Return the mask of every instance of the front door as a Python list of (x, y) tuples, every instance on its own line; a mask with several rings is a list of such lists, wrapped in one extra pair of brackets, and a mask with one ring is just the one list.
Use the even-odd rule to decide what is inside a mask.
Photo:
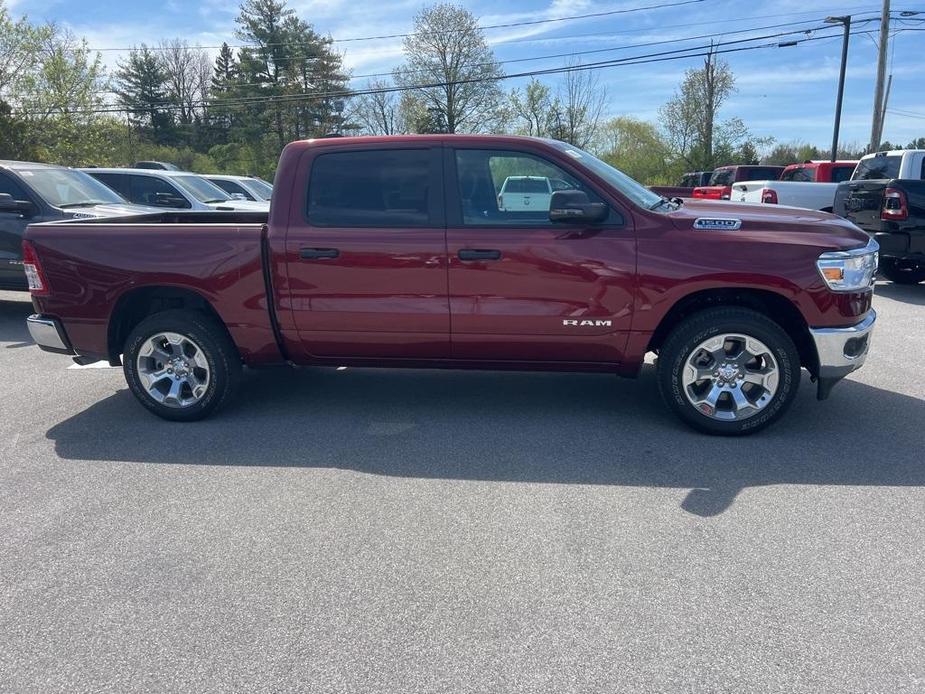
[(306, 152), (296, 181), (285, 251), (288, 277), (286, 289), (280, 293), (281, 308), (290, 310), (292, 322), (304, 352), (303, 358), (382, 358), (433, 359), (449, 357), (449, 311), (447, 299), (446, 243), (443, 204), (441, 148), (405, 145), (393, 149), (349, 147), (325, 154), (323, 146)]
[(550, 190), (581, 189), (595, 202), (605, 199), (582, 179), (577, 169), (527, 151), (456, 148), (447, 150), (445, 169), (448, 173), (447, 228), (452, 354), (454, 358), (504, 361), (579, 362), (620, 363), (631, 325), (635, 270), (635, 242), (629, 215), (611, 203), (610, 217), (597, 225), (570, 225), (549, 221), (549, 196), (544, 197), (540, 206), (525, 205), (500, 191), (527, 181)]

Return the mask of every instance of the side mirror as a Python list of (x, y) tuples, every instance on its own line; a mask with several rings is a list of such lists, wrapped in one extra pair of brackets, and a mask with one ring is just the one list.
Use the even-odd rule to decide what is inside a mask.
[(553, 193), (551, 197), (549, 215), (550, 221), (560, 223), (598, 223), (603, 221), (608, 217), (609, 209), (605, 203), (599, 203), (591, 202), (587, 194), (579, 190), (561, 190)]
[(34, 211), (33, 205), (30, 201), (24, 200), (16, 200), (8, 193), (0, 193), (0, 212), (19, 213), (25, 215), (31, 215)]

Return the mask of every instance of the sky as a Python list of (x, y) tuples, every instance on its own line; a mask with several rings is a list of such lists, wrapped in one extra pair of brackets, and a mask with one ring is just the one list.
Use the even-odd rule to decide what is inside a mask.
[[(485, 35), (507, 73), (561, 67), (568, 59), (561, 54), (584, 53), (573, 58), (586, 63), (702, 45), (712, 40), (722, 43), (751, 37), (822, 27), (825, 16), (851, 14), (855, 33), (851, 36), (840, 142), (862, 146), (869, 140), (875, 81), (879, 22), (862, 20), (879, 17), (882, 0), (630, 0), (595, 2), (591, 0), (464, 0), (459, 3), (471, 11), (483, 26), (563, 19), (526, 25), (487, 29)], [(737, 91), (722, 108), (721, 118), (740, 117), (757, 137), (773, 136), (778, 142), (805, 141), (827, 149), (831, 141), (842, 40), (840, 27), (758, 41), (775, 44), (768, 48), (723, 54), (735, 74)], [(103, 0), (6, 0), (10, 12), (66, 25), (96, 49), (115, 49), (177, 37), (199, 46), (241, 43), (234, 36), (237, 0), (141, 0), (134, 2)], [(428, 3), (417, 0), (289, 0), (289, 5), (319, 33), (331, 36), (353, 75), (386, 72), (401, 62), (401, 39), (344, 40), (411, 31), (414, 15)], [(925, 38), (925, 23), (908, 20), (893, 25), (888, 64), (893, 80), (883, 139), (903, 143), (925, 135), (925, 63), (921, 60)], [(594, 71), (607, 95), (606, 113), (655, 120), (659, 106), (672, 96), (686, 69), (701, 65), (702, 57), (635, 65), (613, 66)], [(925, 20), (925, 0), (892, 0), (892, 12), (919, 11)], [(116, 49), (101, 52), (107, 65), (113, 68), (124, 54)], [(580, 19), (561, 18), (619, 10), (633, 11)], [(796, 46), (778, 48), (777, 43), (810, 38)], [(524, 84), (525, 78), (503, 82), (506, 89)], [(560, 77), (552, 75), (540, 78), (555, 86)], [(368, 78), (358, 76), (351, 86), (362, 87)], [(655, 8), (651, 7), (687, 1), (680, 6)], [(666, 40), (674, 43), (637, 46)]]

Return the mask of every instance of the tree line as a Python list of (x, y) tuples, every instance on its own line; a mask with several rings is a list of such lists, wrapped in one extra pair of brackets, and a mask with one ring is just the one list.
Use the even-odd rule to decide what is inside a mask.
[[(215, 56), (178, 38), (133, 48), (111, 73), (85, 41), (56, 24), (34, 25), (25, 17), (13, 18), (0, 0), (0, 158), (46, 161), (68, 165), (127, 165), (139, 159), (167, 160), (192, 170), (272, 175), (282, 147), (289, 141), (332, 133), (369, 134), (506, 132), (559, 139), (593, 151), (639, 180), (649, 183), (673, 182), (683, 171), (706, 170), (728, 163), (785, 163), (829, 156), (827, 152), (803, 143), (782, 143), (754, 136), (740, 118), (719, 119), (720, 110), (735, 91), (735, 78), (728, 64), (710, 50), (701, 66), (686, 70), (673, 97), (662, 106), (654, 123), (625, 116), (608, 117), (609, 96), (597, 73), (574, 60), (563, 65), (554, 79), (531, 78), (526, 85), (507, 91), (503, 88), (504, 66), (495, 56), (476, 18), (462, 7), (447, 2), (426, 7), (415, 16), (413, 28), (403, 39), (403, 62), (392, 71), (351, 89), (351, 77), (331, 37), (321, 35), (282, 0), (242, 0), (233, 35), (242, 46), (222, 45)], [(856, 146), (838, 154), (853, 159), (863, 153)], [(925, 145), (924, 137), (907, 146)]]

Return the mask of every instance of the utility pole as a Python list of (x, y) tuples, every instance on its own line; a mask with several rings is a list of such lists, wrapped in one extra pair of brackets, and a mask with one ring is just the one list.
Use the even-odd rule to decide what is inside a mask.
[(851, 15), (846, 16), (832, 17), (827, 17), (825, 21), (828, 23), (842, 23), (844, 26), (844, 31), (839, 79), (837, 95), (832, 147), (830, 161), (835, 162), (837, 158), (838, 144), (846, 71), (851, 21)]
[(878, 149), (879, 147), (879, 143), (882, 142), (882, 137), (888, 104), (890, 96), (892, 80), (892, 74), (890, 74), (887, 82), (885, 94), (881, 111), (880, 119), (878, 125)]
[(870, 145), (870, 152), (877, 152), (880, 144), (881, 122), (881, 113), (884, 96), (884, 91), (886, 72), (886, 66), (889, 32), (890, 8), (890, 0), (883, 0), (879, 39), (878, 67), (873, 108), (873, 118)]

